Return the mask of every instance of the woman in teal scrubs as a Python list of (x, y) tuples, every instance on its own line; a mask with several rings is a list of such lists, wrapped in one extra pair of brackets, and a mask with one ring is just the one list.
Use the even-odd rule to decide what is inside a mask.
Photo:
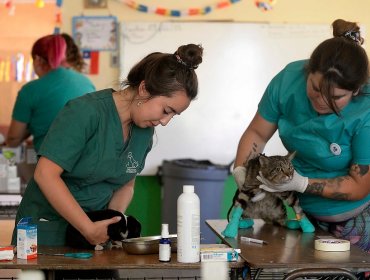
[[(199, 45), (190, 44), (179, 47), (175, 54), (153, 53), (143, 59), (132, 68), (123, 84), (123, 89), (118, 91), (107, 89), (85, 95), (67, 103), (53, 123), (39, 151), (39, 159), (34, 176), (28, 185), (16, 216), (16, 224), (22, 217), (31, 217), (38, 227), (38, 245), (65, 246), (65, 230), (68, 223), (74, 226), (93, 246), (108, 241), (107, 229), (108, 225), (119, 221), (119, 217), (93, 223), (84, 212), (110, 208), (124, 213), (133, 197), (135, 177), (144, 167), (145, 159), (152, 146), (152, 136), (157, 125), (165, 126), (175, 116), (183, 112), (197, 95), (198, 83), (195, 70), (202, 61), (202, 49)], [(16, 231), (14, 231), (12, 243), (16, 245)]]
[(245, 169), (242, 165), (245, 160), (255, 157), (258, 153), (262, 153), (267, 142), (277, 130), (284, 146), (289, 151), (298, 151), (293, 161), (296, 171), (291, 182), (283, 185), (275, 186), (262, 177), (260, 188), (269, 191), (298, 191), (302, 209), (322, 227), (339, 237), (347, 239), (366, 251), (370, 251), (370, 144), (370, 86), (368, 82), (369, 73), (368, 58), (365, 51), (361, 46), (363, 42), (357, 24), (340, 20), (333, 22), (334, 37), (323, 42), (315, 49), (308, 61), (299, 61), (288, 64), (282, 71), (275, 76), (268, 86), (259, 104), (256, 115), (240, 139), (233, 175), (239, 187), (244, 183)]
[(33, 61), (34, 70), (39, 78), (24, 85), (19, 92), (17, 98), (12, 115), (12, 121), (7, 136), (6, 144), (11, 147), (17, 147), (32, 134), (33, 138), (33, 144), (37, 153), (46, 135), (51, 124), (59, 112), (69, 100), (79, 97), (87, 93), (95, 91), (95, 88), (91, 81), (84, 75), (69, 68), (80, 59), (76, 56), (69, 55), (67, 60), (66, 54), (71, 52), (71, 46), (68, 48), (65, 40), (61, 35), (48, 35), (38, 39), (33, 45), (31, 53)]

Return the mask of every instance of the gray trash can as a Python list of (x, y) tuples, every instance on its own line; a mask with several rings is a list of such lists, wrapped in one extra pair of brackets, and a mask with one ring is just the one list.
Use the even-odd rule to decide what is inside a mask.
[(214, 164), (207, 160), (178, 159), (169, 161), (164, 160), (158, 172), (161, 179), (162, 187), (162, 223), (169, 223), (169, 233), (177, 233), (177, 200), (181, 193), (183, 185), (189, 184), (195, 186), (195, 193), (199, 196), (200, 202), (200, 219), (201, 243), (208, 244), (217, 243), (218, 239), (215, 234), (211, 231), (205, 223), (206, 219), (219, 219), (221, 210), (222, 199), (224, 190), (225, 182), (229, 174), (230, 166), (220, 165)]

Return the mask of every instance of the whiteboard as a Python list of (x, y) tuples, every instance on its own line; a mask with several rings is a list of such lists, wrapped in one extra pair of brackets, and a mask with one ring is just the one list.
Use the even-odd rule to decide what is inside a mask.
[[(190, 43), (201, 44), (204, 48), (203, 62), (196, 71), (199, 81), (199, 91), (197, 99), (193, 101), (189, 108), (179, 116), (175, 117), (166, 127), (157, 127), (152, 151), (148, 155), (146, 165), (142, 175), (154, 174), (164, 159), (168, 160), (184, 158), (201, 159), (207, 159), (218, 164), (228, 164), (234, 159), (239, 139), (256, 112), (258, 103), (271, 79), (289, 62), (308, 58), (315, 47), (324, 40), (332, 37), (330, 26), (311, 24), (307, 25), (299, 24), (286, 24), (214, 22), (122, 22), (120, 36), (120, 60), (121, 78), (126, 77), (130, 68), (149, 53), (158, 51), (172, 53), (181, 45)], [(285, 154), (286, 151), (276, 133), (265, 148), (265, 154)]]

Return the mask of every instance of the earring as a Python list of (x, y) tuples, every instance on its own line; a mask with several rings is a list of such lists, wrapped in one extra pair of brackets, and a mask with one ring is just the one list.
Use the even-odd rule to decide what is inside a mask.
[(142, 103), (142, 101), (138, 101), (140, 102), (137, 102), (137, 107), (139, 107)]

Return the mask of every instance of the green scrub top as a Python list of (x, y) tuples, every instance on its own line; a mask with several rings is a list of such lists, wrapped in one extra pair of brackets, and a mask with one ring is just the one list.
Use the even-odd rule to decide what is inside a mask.
[(89, 79), (82, 74), (67, 68), (60, 67), (49, 72), (45, 75), (24, 85), (19, 92), (14, 107), (12, 117), (13, 119), (27, 124), (27, 127), (33, 138), (34, 147), (37, 153), (46, 135), (51, 124), (59, 112), (69, 100), (79, 97), (87, 93), (95, 91), (95, 87)]
[[(283, 144), (288, 151), (297, 151), (297, 155), (293, 161), (294, 166), (299, 173), (310, 178), (331, 178), (348, 175), (349, 168), (352, 163), (370, 165), (370, 147), (369, 143), (370, 135), (370, 85), (365, 86), (362, 90), (364, 94), (353, 98), (349, 104), (341, 111), (339, 117), (335, 114), (318, 115), (311, 105), (306, 92), (307, 75), (304, 68), (307, 61), (298, 61), (289, 64), (279, 73), (275, 76), (268, 86), (259, 104), (258, 111), (261, 116), (268, 121), (278, 125), (278, 132)], [(334, 200), (307, 194), (299, 194), (301, 206), (307, 212), (316, 217), (337, 215), (353, 210), (370, 201), (370, 195), (361, 200), (355, 201), (348, 201)]]
[[(112, 88), (84, 95), (67, 103), (52, 125), (39, 151), (39, 156), (43, 156), (61, 166), (64, 170), (61, 176), (74, 197), (83, 209), (85, 211), (105, 209), (112, 197), (113, 193), (134, 178), (144, 167), (146, 157), (152, 146), (153, 128), (142, 128), (132, 125), (129, 139), (124, 142), (122, 127), (112, 94)], [(60, 246), (65, 244), (65, 231), (67, 223), (52, 207), (41, 192), (36, 182), (32, 179), (28, 185), (17, 213), (16, 223), (22, 218), (31, 216), (38, 227), (38, 245)], [(13, 232), (13, 244), (15, 244), (16, 233)]]

